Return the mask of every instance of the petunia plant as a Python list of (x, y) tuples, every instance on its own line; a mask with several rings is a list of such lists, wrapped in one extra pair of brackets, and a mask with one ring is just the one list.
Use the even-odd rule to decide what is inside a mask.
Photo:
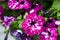
[(0, 3), (0, 23), (4, 26), (5, 30), (4, 30), (6, 35), (4, 39), (4, 40), (8, 40), (8, 35), (10, 32), (11, 36), (14, 36), (12, 37), (16, 38), (16, 40), (60, 40), (60, 0), (1, 0)]

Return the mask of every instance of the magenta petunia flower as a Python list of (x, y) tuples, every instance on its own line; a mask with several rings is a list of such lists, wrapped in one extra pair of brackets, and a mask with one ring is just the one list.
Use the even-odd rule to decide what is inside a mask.
[(56, 21), (57, 20), (51, 17), (45, 22), (44, 26), (46, 27), (50, 27), (55, 28), (53, 27), (57, 28), (58, 27), (55, 23)]
[(47, 28), (42, 32), (41, 32), (40, 36), (40, 40), (57, 40), (58, 33), (57, 29), (58, 30), (57, 28)]
[(3, 17), (4, 9), (1, 5), (0, 7), (0, 19), (4, 18)]
[(35, 15), (37, 14), (31, 13), (33, 14), (29, 14), (26, 18), (22, 24), (22, 28), (26, 34), (30, 36), (34, 36), (36, 34), (40, 34), (41, 32), (42, 30), (43, 32), (43, 29), (44, 17), (40, 16)]
[(35, 3), (37, 4), (33, 4), (31, 9), (27, 11), (30, 13), (36, 13), (42, 10), (43, 8), (43, 6), (39, 4)]
[(15, 10), (23, 9), (27, 9), (31, 8), (31, 2), (28, 0), (9, 0), (8, 3), (9, 8)]
[(4, 16), (4, 19), (2, 23), (8, 31), (9, 27), (10, 29), (10, 25), (14, 20), (16, 18), (12, 17)]

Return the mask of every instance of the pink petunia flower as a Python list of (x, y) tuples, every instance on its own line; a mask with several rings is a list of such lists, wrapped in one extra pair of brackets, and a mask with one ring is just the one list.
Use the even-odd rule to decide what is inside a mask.
[(33, 35), (38, 34), (38, 36), (41, 32), (42, 30), (43, 32), (43, 24), (45, 20), (44, 21), (44, 17), (40, 16), (37, 16), (37, 15), (33, 13), (34, 14), (29, 14), (26, 18), (22, 24), (22, 28), (27, 35), (30, 36), (35, 36)]
[(48, 27), (55, 28), (53, 27), (57, 28), (58, 27), (55, 23), (56, 21), (57, 20), (52, 17), (51, 17), (45, 22), (44, 27)]
[(46, 28), (40, 35), (40, 40), (57, 40), (58, 32), (57, 30), (59, 29), (55, 28)]
[(31, 8), (31, 2), (28, 0), (8, 0), (8, 7), (11, 9), (16, 10), (23, 9), (27, 9)]

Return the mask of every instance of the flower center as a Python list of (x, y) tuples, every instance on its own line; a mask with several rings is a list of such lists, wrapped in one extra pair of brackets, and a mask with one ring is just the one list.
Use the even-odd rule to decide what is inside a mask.
[(24, 4), (24, 1), (23, 1), (21, 2), (20, 3), (20, 4)]
[(49, 23), (53, 22), (51, 21), (53, 20), (48, 20)]
[(33, 25), (37, 22), (32, 22), (29, 24)]
[(50, 31), (49, 33), (48, 31), (48, 35), (51, 35)]
[(46, 27), (47, 27), (46, 23), (44, 23), (43, 26)]

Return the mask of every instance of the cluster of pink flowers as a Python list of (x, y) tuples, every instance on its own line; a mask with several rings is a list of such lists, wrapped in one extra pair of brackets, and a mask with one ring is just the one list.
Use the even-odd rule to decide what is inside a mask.
[(30, 36), (39, 35), (40, 37), (40, 39), (38, 40), (57, 40), (58, 34), (58, 27), (55, 23), (56, 20), (51, 17), (46, 21), (45, 20), (43, 16), (40, 16), (36, 14), (32, 13), (28, 15), (22, 24), (22, 28), (27, 35)]
[[(35, 35), (39, 35), (39, 40), (57, 40), (57, 36), (58, 36), (58, 25), (60, 25), (60, 24), (57, 23), (58, 21), (52, 17), (49, 18), (47, 21), (45, 21), (44, 17), (39, 15), (38, 15), (38, 12), (41, 11), (43, 9), (43, 6), (37, 3), (32, 3), (31, 0), (8, 0), (8, 7), (13, 10), (20, 10), (23, 9), (28, 12), (28, 15), (26, 16), (26, 19), (22, 22), (22, 29), (23, 29), (24, 33), (21, 30), (14, 30), (14, 31), (12, 31), (12, 34), (20, 40), (32, 40), (32, 38), (30, 38), (30, 37), (34, 37)], [(5, 16), (3, 17), (4, 10), (2, 6), (0, 6), (0, 19), (2, 19), (3, 18), (3, 21), (2, 23), (5, 27), (8, 30), (10, 27), (11, 24), (12, 22), (15, 21), (15, 17), (12, 16), (11, 17)], [(26, 35), (27, 35), (27, 36)], [(28, 37), (29, 36), (29, 37)]]

